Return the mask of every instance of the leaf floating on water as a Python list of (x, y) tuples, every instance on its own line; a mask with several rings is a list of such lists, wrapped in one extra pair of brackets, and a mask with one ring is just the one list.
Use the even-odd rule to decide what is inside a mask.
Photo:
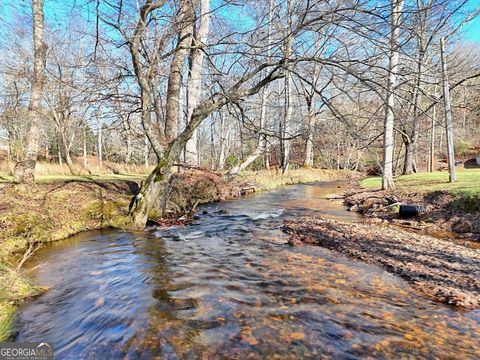
[(383, 315), (383, 319), (387, 321), (395, 320), (394, 319), (394, 317), (392, 313), (384, 313)]
[(91, 274), (89, 275), (96, 276), (100, 275), (104, 272), (102, 271), (93, 271), (89, 273)]
[(95, 302), (95, 307), (103, 306), (105, 302), (105, 299), (102, 297), (98, 298), (97, 299)]
[(305, 334), (300, 332), (296, 332), (291, 334), (290, 333), (290, 337), (292, 341), (299, 340), (304, 340), (305, 338)]

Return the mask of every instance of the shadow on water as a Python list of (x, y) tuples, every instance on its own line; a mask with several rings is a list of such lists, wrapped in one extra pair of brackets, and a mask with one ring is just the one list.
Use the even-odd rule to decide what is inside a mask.
[(432, 358), (480, 358), (480, 311), (459, 311), (421, 297), (404, 282), (377, 267), (347, 259), (339, 254), (319, 247), (289, 247), (280, 228), (283, 220), (305, 214), (317, 214), (352, 221), (356, 215), (345, 211), (342, 205), (326, 200), (325, 196), (347, 185), (340, 182), (316, 185), (299, 185), (223, 203), (206, 205), (200, 209), (201, 218), (188, 226), (134, 233), (112, 231), (85, 233), (42, 249), (28, 265), (35, 282), (50, 285), (50, 291), (23, 306), (18, 313), (16, 341), (52, 341), (58, 358), (150, 358), (157, 356), (168, 359), (263, 358), (360, 358), (368, 355), (380, 358), (396, 358), (406, 356)]

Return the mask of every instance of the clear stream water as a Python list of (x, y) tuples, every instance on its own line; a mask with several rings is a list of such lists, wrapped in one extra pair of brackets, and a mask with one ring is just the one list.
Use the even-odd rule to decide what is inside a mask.
[(18, 312), (16, 341), (51, 341), (58, 359), (94, 358), (99, 359), (133, 358), (190, 359), (217, 359), (372, 358), (480, 359), (480, 312), (459, 310), (432, 301), (418, 294), (407, 283), (377, 267), (359, 262), (320, 247), (307, 246), (293, 247), (285, 244), (285, 236), (280, 230), (283, 220), (305, 214), (317, 214), (347, 221), (355, 218), (340, 205), (325, 199), (325, 195), (348, 185), (344, 183), (321, 183), (313, 185), (298, 185), (200, 208), (208, 212), (189, 226), (133, 233), (116, 231), (90, 232), (45, 247), (29, 262), (30, 274), (36, 282), (51, 287), (48, 292), (24, 305)]

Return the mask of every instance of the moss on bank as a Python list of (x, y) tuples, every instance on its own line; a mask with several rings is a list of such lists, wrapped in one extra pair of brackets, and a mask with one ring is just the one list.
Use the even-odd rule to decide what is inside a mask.
[(16, 306), (25, 299), (39, 294), (44, 289), (31, 284), (21, 270), (15, 270), (17, 261), (16, 257), (21, 256), (29, 247), (48, 242), (63, 239), (82, 231), (110, 227), (122, 228), (128, 226), (128, 205), (133, 191), (139, 186), (135, 183), (129, 182), (83, 182), (61, 182), (38, 185), (33, 191), (28, 191), (12, 184), (5, 185), (0, 190), (1, 201), (0, 210), (0, 341), (8, 338)]
[[(21, 271), (12, 270), (16, 267), (14, 255), (23, 253), (32, 244), (40, 244), (63, 239), (83, 231), (110, 227), (119, 228), (128, 228), (130, 224), (128, 209), (132, 195), (138, 191), (139, 183), (127, 177), (122, 181), (102, 181), (98, 180), (87, 182), (84, 177), (81, 181), (59, 181), (39, 184), (33, 191), (26, 191), (9, 183), (0, 188), (0, 196), (2, 200), (0, 207), (0, 341), (8, 338), (16, 306), (25, 299), (46, 290), (32, 285)], [(172, 214), (187, 213), (199, 204), (233, 198), (252, 191), (267, 190), (283, 185), (308, 182), (350, 179), (357, 176), (353, 172), (310, 169), (291, 170), (286, 176), (271, 171), (247, 172), (229, 182), (220, 174), (213, 172), (195, 172), (189, 171), (174, 175), (172, 182), (172, 193), (169, 207)]]

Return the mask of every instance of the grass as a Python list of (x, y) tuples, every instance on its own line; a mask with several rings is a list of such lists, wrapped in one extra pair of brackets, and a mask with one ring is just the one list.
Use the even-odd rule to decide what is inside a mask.
[[(90, 175), (74, 175), (57, 174), (53, 175), (36, 175), (36, 182), (39, 184), (51, 183), (56, 182), (68, 182), (72, 181), (83, 182), (92, 182), (115, 181), (141, 181), (146, 179), (147, 175), (145, 174), (112, 174)], [(13, 180), (13, 176), (7, 175), (0, 175), (0, 183), (11, 183)]]
[(16, 307), (23, 299), (35, 296), (47, 290), (45, 287), (33, 286), (28, 279), (18, 272), (2, 264), (0, 267), (0, 330), (0, 342), (7, 341), (10, 335)]
[[(449, 177), (448, 172), (419, 173), (410, 175), (399, 176), (395, 178), (396, 189), (401, 192), (407, 193), (422, 192), (445, 191), (454, 194), (461, 194), (467, 196), (476, 196), (480, 195), (480, 169), (467, 169), (459, 168), (457, 171), (457, 180), (454, 184), (448, 181)], [(373, 189), (381, 189), (381, 177), (369, 177), (361, 182), (362, 187)]]
[[(90, 173), (85, 170), (80, 159), (76, 159), (73, 165), (75, 176), (71, 174), (70, 170), (66, 164), (53, 163), (41, 161), (37, 162), (35, 173), (36, 177), (40, 183), (62, 180), (64, 181), (73, 180), (82, 181), (99, 178), (102, 180), (105, 179), (120, 180), (124, 177), (140, 177), (148, 175), (152, 171), (153, 167), (134, 164), (127, 164), (104, 161), (101, 167), (96, 158), (89, 158), (88, 163), (88, 169)], [(0, 161), (0, 182), (11, 182), (13, 179), (14, 162)]]

